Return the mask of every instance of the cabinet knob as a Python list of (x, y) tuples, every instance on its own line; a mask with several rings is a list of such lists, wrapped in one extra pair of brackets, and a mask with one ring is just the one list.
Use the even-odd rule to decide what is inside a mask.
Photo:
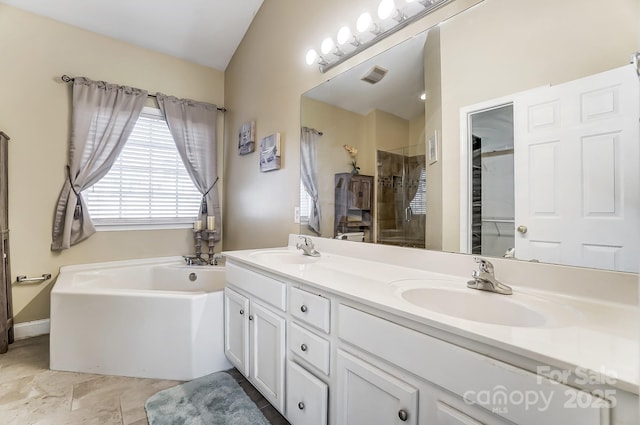
[(306, 305), (302, 305), (300, 308), (301, 312), (303, 312), (303, 313), (307, 311), (308, 309)]
[(253, 319), (253, 315), (249, 315), (249, 320), (252, 321)]
[(308, 348), (306, 344), (302, 344), (300, 347), (301, 351), (306, 352)]
[(240, 312), (239, 310), (240, 315), (244, 315), (245, 311), (244, 313), (244, 309), (240, 309)]
[(404, 410), (400, 410), (398, 413), (398, 417), (399, 417), (401, 421), (407, 421), (408, 417), (408, 413)]
[(303, 402), (299, 402), (298, 404), (298, 408), (301, 410), (304, 410), (305, 406)]

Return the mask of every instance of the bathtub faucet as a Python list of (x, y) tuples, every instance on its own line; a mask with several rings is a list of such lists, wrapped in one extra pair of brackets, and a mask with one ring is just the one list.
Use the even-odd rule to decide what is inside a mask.
[(186, 264), (190, 266), (193, 265), (206, 265), (207, 261), (201, 257), (199, 256), (183, 256), (184, 261), (185, 259)]

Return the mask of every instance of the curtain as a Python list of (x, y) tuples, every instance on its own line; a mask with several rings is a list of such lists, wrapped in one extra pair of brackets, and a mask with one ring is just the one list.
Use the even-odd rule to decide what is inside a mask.
[[(221, 229), (221, 218), (217, 183), (218, 179), (217, 168), (217, 120), (218, 110), (216, 105), (184, 99), (179, 99), (159, 93), (156, 98), (159, 106), (164, 115), (182, 161), (195, 186), (203, 196), (199, 217), (205, 224), (207, 215), (216, 217), (217, 228)], [(215, 236), (214, 240), (219, 241), (222, 233), (218, 231)]]
[(321, 214), (318, 194), (317, 161), (317, 146), (319, 135), (317, 131), (306, 127), (302, 127), (301, 132), (300, 151), (301, 149), (301, 180), (306, 191), (312, 199), (312, 203), (309, 214), (309, 221), (308, 226), (318, 234), (321, 234), (320, 226), (321, 220)]
[(51, 249), (57, 251), (66, 249), (90, 237), (95, 231), (81, 193), (96, 183), (107, 174), (120, 153), (136, 122), (147, 98), (147, 92), (139, 89), (111, 84), (101, 81), (94, 81), (81, 77), (76, 77), (73, 84), (72, 117), (72, 131), (69, 146), (66, 178), (59, 197), (54, 217)]

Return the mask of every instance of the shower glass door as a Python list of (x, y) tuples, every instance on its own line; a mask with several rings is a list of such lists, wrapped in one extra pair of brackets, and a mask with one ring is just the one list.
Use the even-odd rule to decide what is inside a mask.
[(376, 192), (377, 210), (377, 243), (425, 248), (426, 202), (426, 165), (425, 146), (421, 144), (388, 151), (377, 150), (377, 188)]

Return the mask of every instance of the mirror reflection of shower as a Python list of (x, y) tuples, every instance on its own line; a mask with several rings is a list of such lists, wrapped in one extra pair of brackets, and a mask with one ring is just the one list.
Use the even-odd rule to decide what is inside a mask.
[(472, 224), (471, 241), (472, 253), (493, 256), (513, 256), (515, 237), (514, 164), (514, 149), (513, 106), (512, 104), (471, 114), (470, 126), (472, 161), (472, 197), (471, 202)]
[(424, 143), (391, 150), (377, 150), (377, 188), (376, 192), (377, 212), (377, 243), (425, 248), (426, 202), (426, 160)]

